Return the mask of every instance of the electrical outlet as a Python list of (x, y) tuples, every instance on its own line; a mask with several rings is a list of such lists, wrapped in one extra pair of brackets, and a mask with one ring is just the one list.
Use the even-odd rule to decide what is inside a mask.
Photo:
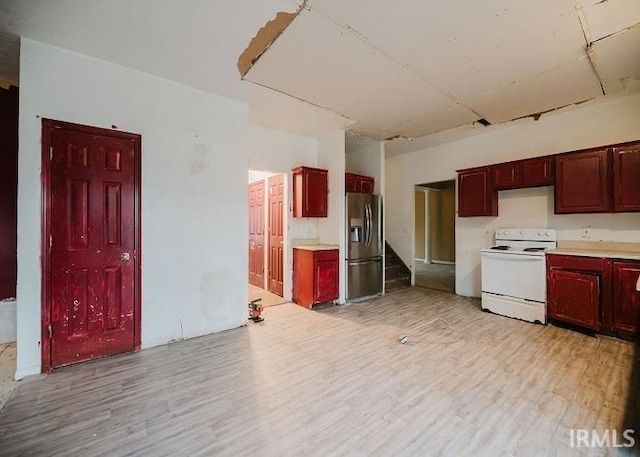
[(591, 227), (589, 226), (583, 226), (582, 229), (582, 233), (581, 237), (584, 239), (590, 239), (591, 235), (590, 236), (590, 231)]

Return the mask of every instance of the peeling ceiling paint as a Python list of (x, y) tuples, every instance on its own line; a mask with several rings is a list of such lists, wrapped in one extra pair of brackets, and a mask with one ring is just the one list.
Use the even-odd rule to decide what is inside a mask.
[(361, 0), (309, 0), (304, 9), (245, 75), (245, 79), (330, 110), (351, 120), (351, 131), (377, 139), (416, 138), (475, 123), (482, 118), (494, 125), (537, 115), (612, 93), (639, 90), (640, 42), (636, 25), (640, 20), (640, 2), (632, 0), (541, 0), (534, 2), (513, 2), (509, 0), (495, 0), (489, 4), (466, 0), (428, 5), (419, 0), (403, 0), (401, 5)]

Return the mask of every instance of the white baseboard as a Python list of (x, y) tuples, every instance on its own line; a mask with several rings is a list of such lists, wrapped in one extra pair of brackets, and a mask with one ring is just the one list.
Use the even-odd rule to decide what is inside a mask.
[(454, 265), (455, 265), (455, 262), (450, 261), (434, 260), (432, 258), (431, 263), (436, 264)]

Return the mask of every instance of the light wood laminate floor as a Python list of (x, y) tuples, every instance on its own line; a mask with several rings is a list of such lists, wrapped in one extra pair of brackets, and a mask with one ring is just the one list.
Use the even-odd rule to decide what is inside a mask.
[[(622, 429), (629, 398), (635, 347), (631, 343), (607, 337), (594, 337), (557, 327), (536, 325), (482, 312), (478, 300), (414, 287), (368, 302), (310, 312), (291, 303), (266, 309), (263, 323), (156, 348), (59, 369), (47, 376), (23, 380), (0, 415), (0, 456), (102, 455), (243, 456), (343, 456), (476, 456), (631, 455), (632, 449), (570, 449), (570, 429)], [(398, 344), (398, 336), (409, 335), (408, 344)], [(434, 320), (422, 329), (410, 329)]]

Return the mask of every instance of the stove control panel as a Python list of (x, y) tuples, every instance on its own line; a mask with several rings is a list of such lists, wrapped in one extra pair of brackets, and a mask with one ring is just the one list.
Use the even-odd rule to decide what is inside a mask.
[(540, 228), (535, 229), (527, 228), (510, 228), (506, 229), (497, 229), (495, 233), (495, 240), (510, 240), (533, 241), (556, 241), (556, 232), (554, 229)]

